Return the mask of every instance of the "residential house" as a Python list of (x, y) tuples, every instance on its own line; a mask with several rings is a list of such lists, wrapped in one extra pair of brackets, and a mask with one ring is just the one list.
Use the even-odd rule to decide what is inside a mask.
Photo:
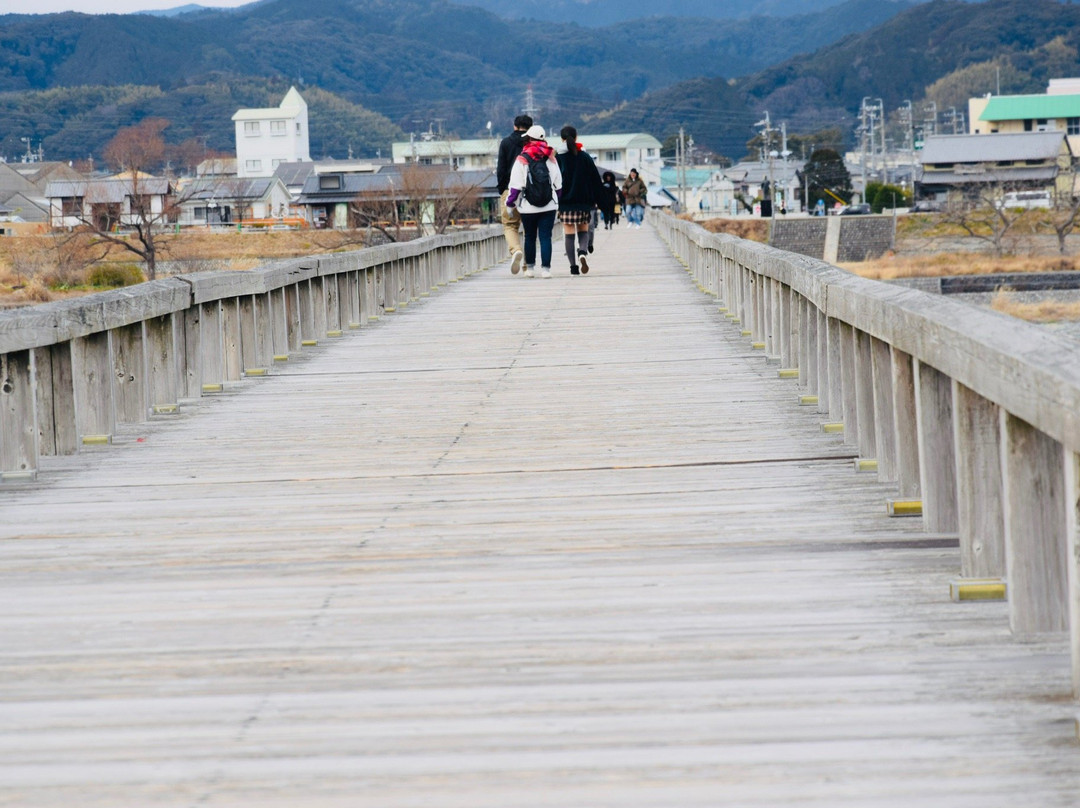
[(34, 223), (47, 224), (49, 219), (49, 205), (45, 192), (48, 182), (52, 179), (62, 179), (73, 180), (82, 179), (82, 175), (65, 163), (55, 162), (36, 162), (34, 163), (0, 163), (0, 203), (22, 221)]
[(424, 168), (419, 172), (399, 166), (390, 166), (372, 173), (339, 173), (310, 174), (297, 202), (311, 226), (322, 228), (345, 229), (366, 225), (371, 213), (376, 213), (389, 221), (396, 217), (403, 222), (415, 215), (417, 204), (428, 211), (420, 215), (429, 221), (438, 199), (449, 199), (465, 194), (475, 195), (472, 214), (455, 217), (489, 222), (495, 220), (498, 195), (494, 173), (491, 169), (475, 171), (457, 171), (443, 167)]
[[(748, 202), (764, 198), (771, 183), (774, 189), (774, 196), (778, 204), (782, 203), (785, 209), (792, 212), (801, 210), (801, 201), (799, 197), (799, 174), (804, 166), (803, 161), (787, 160), (739, 162), (721, 171), (722, 177), (730, 181), (733, 187), (731, 192), (733, 197)], [(717, 179), (709, 185), (720, 190), (721, 184)], [(724, 200), (717, 200), (722, 207)]]
[[(653, 136), (642, 133), (606, 135), (579, 135), (579, 143), (594, 159), (600, 171), (610, 170), (623, 177), (635, 167), (648, 185), (661, 183), (662, 159), (660, 155), (661, 143)], [(494, 169), (497, 163), (499, 139), (489, 138), (476, 140), (430, 139), (411, 140), (392, 144), (393, 163), (416, 163), (424, 165), (443, 165), (468, 170)], [(553, 133), (547, 140), (557, 150), (562, 148), (562, 142), (557, 133)]]
[(1069, 94), (991, 96), (969, 99), (970, 130), (972, 134), (1008, 134), (1028, 132), (1059, 132), (1067, 135), (1074, 154), (1080, 154), (1080, 91)]
[(294, 220), (290, 223), (292, 199), (286, 186), (279, 177), (252, 178), (198, 178), (183, 187), (179, 193), (179, 213), (177, 221), (182, 226), (297, 224)]
[(54, 228), (73, 228), (89, 224), (100, 230), (120, 229), (142, 218), (163, 225), (169, 222), (171, 214), (169, 208), (173, 188), (170, 180), (139, 173), (129, 173), (106, 178), (73, 180), (55, 180), (48, 183), (45, 194), (49, 204), (49, 225)]
[(1064, 131), (930, 136), (921, 152), (921, 176), (918, 183), (918, 198), (942, 201), (979, 195), (991, 186), (1012, 191), (1044, 191), (1054, 196), (1074, 193), (1075, 184), (1074, 155)]
[(292, 86), (278, 107), (261, 109), (241, 109), (234, 114), (237, 169), (238, 177), (271, 177), (279, 165), (287, 162), (310, 161), (310, 154), (307, 104), (296, 89)]

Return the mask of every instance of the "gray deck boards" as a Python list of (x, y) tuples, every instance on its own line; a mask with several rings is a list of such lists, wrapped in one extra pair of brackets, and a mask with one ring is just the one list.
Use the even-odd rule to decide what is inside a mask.
[(1010, 637), (1004, 604), (950, 604), (947, 581), (959, 570), (959, 551), (947, 538), (923, 536), (917, 522), (884, 516), (889, 489), (854, 471), (841, 438), (821, 433), (818, 419), (693, 285), (650, 231), (601, 231), (592, 274), (571, 279), (557, 256), (554, 280), (512, 278), (505, 266), (472, 277), (357, 334), (322, 345), (278, 372), (119, 436), (116, 445), (47, 463), (40, 483), (0, 489), (0, 806), (492, 806), (1041, 806), (1080, 805), (1080, 769), (1065, 637), (1021, 644)]

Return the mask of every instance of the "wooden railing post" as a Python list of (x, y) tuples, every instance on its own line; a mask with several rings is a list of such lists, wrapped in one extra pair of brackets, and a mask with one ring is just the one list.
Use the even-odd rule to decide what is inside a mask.
[(918, 500), (921, 496), (921, 485), (916, 395), (915, 366), (913, 358), (909, 354), (891, 347), (893, 380), (893, 417), (897, 454), (897, 481), (899, 498), (905, 500)]
[(918, 361), (915, 375), (916, 395), (916, 408), (924, 527), (928, 532), (953, 533), (958, 531), (956, 468), (954, 452), (952, 391), (951, 380), (937, 369)]
[(1019, 636), (1029, 636), (1067, 630), (1069, 610), (1067, 573), (1070, 569), (1067, 508), (1065, 487), (1065, 456), (1061, 445), (1019, 418), (1003, 412), (1001, 418), (1005, 540), (1008, 596), (1011, 629)]
[(224, 350), (224, 340), (220, 299), (200, 304), (199, 341), (200, 356), (199, 360), (200, 376), (200, 389), (202, 393), (213, 393), (222, 391), (225, 379)]
[(844, 430), (844, 440), (846, 444), (857, 445), (859, 440), (858, 423), (858, 409), (855, 334), (852, 326), (841, 322), (839, 328), (841, 359), (840, 369), (842, 405), (840, 409)]
[(115, 429), (116, 421), (110, 355), (110, 332), (100, 331), (72, 340), (72, 364), (77, 432), (79, 441), (82, 445), (105, 444), (111, 442)]
[(858, 453), (860, 457), (876, 461), (878, 456), (875, 410), (874, 381), (871, 338), (865, 331), (854, 330), (855, 387)]
[(1003, 578), (1005, 573), (1004, 502), (1001, 449), (1000, 408), (953, 380), (953, 407), (957, 485), (958, 518), (961, 558), (961, 576), (968, 578)]
[(22, 350), (0, 354), (0, 481), (32, 479), (36, 476), (38, 465), (38, 434), (34, 401), (34, 389), (31, 350)]
[(179, 372), (177, 360), (176, 317), (171, 313), (149, 319), (145, 323), (149, 400), (150, 412), (154, 414), (172, 413), (177, 411), (179, 402), (178, 392)]
[(829, 317), (827, 321), (827, 343), (828, 393), (827, 406), (830, 420), (835, 423), (842, 423), (844, 419), (844, 399), (841, 324), (839, 320)]
[(243, 346), (241, 330), (240, 303), (238, 297), (231, 296), (221, 300), (222, 336), (222, 344), (224, 355), (225, 380), (231, 382), (239, 381), (243, 376), (244, 367)]
[(878, 479), (882, 482), (895, 483), (898, 479), (898, 467), (894, 405), (892, 354), (889, 344), (871, 337), (871, 358), (873, 385), (874, 424)]
[(39, 439), (39, 455), (44, 456), (57, 456), (75, 454), (80, 446), (76, 417), (72, 363), (72, 346), (70, 340), (48, 346), (34, 349), (33, 363), (36, 386), (35, 395), (36, 414)]
[(139, 322), (113, 329), (111, 345), (112, 373), (117, 422), (123, 424), (134, 424), (146, 421), (148, 416), (148, 399), (145, 368), (146, 362), (143, 339), (143, 323)]

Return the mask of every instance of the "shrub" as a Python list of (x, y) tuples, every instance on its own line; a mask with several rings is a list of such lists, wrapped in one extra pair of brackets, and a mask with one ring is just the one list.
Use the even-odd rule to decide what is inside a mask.
[(121, 287), (138, 284), (144, 282), (145, 278), (141, 269), (138, 265), (131, 263), (108, 263), (98, 265), (91, 269), (87, 276), (87, 282), (93, 287)]

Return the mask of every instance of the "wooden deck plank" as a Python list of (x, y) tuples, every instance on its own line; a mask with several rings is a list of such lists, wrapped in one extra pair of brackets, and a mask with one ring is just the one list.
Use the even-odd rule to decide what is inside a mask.
[(951, 604), (947, 587), (960, 565), (952, 539), (921, 534), (918, 521), (885, 517), (890, 489), (854, 472), (841, 436), (821, 434), (819, 418), (692, 285), (650, 231), (601, 231), (590, 276), (527, 280), (494, 268), (259, 379), (118, 435), (112, 447), (47, 461), (38, 483), (0, 488), (0, 806), (717, 806), (1074, 806), (1080, 780), (1065, 637), (1020, 644), (1011, 640), (1005, 603)]

